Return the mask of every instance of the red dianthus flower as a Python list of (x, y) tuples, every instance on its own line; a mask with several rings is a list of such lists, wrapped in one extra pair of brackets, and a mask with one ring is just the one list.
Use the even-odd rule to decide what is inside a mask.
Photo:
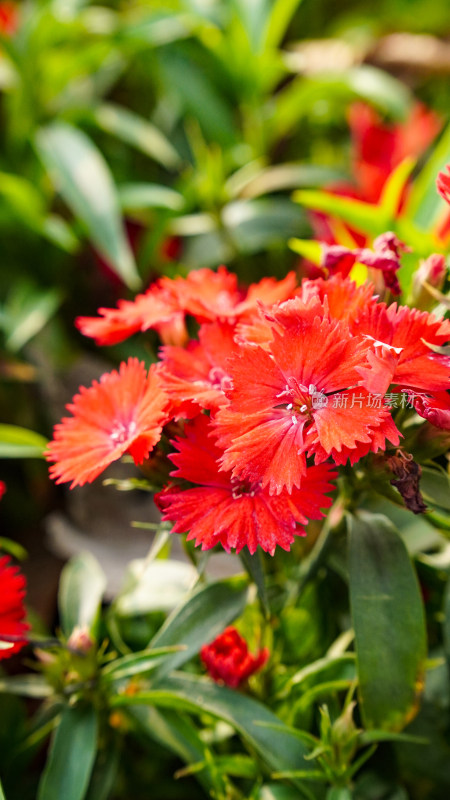
[(229, 626), (211, 643), (202, 647), (200, 652), (200, 656), (210, 676), (214, 681), (224, 683), (231, 688), (235, 688), (264, 666), (269, 656), (269, 650), (265, 648), (261, 649), (255, 657), (249, 652), (247, 642), (241, 637), (236, 628)]
[(53, 462), (49, 473), (58, 483), (72, 481), (71, 488), (91, 482), (112, 463), (128, 452), (137, 464), (142, 463), (159, 440), (163, 426), (167, 419), (166, 409), (168, 400), (160, 385), (159, 379), (154, 368), (147, 369), (137, 358), (130, 358), (127, 363), (123, 362), (118, 370), (105, 374), (89, 388), (80, 387), (80, 392), (66, 408), (74, 415), (64, 418), (54, 428), (54, 436), (45, 454), (48, 461)]
[(394, 365), (378, 358), (370, 340), (351, 333), (346, 323), (329, 318), (327, 307), (313, 297), (306, 305), (297, 297), (272, 310), (269, 316), (273, 323), (273, 340), (266, 349), (243, 344), (239, 356), (230, 358), (228, 370), (234, 386), (228, 393), (230, 405), (220, 409), (216, 417), (220, 445), (226, 450), (221, 462), (224, 469), (232, 470), (233, 477), (253, 482), (259, 481), (274, 494), (300, 486), (306, 467), (306, 455), (315, 455), (317, 464), (331, 456), (335, 464), (344, 464), (349, 457), (352, 464), (368, 453), (385, 447), (385, 438), (398, 445), (399, 434), (386, 408), (372, 402), (369, 393), (364, 387), (370, 382), (370, 392), (383, 393), (389, 384)]
[(285, 490), (273, 497), (258, 481), (252, 482), (241, 481), (233, 478), (230, 471), (220, 470), (219, 460), (222, 452), (211, 438), (211, 424), (205, 415), (201, 415), (185, 427), (185, 438), (179, 438), (173, 443), (179, 452), (169, 456), (177, 467), (172, 476), (185, 479), (198, 485), (192, 488), (183, 489), (179, 486), (171, 486), (156, 496), (156, 500), (163, 513), (163, 519), (174, 521), (173, 533), (185, 533), (189, 531), (188, 540), (192, 539), (206, 551), (219, 543), (228, 551), (233, 548), (239, 553), (245, 545), (253, 555), (258, 546), (273, 555), (277, 545), (288, 551), (296, 535), (305, 535), (304, 527), (310, 519), (317, 519), (323, 516), (320, 509), (331, 506), (331, 499), (325, 495), (334, 488), (330, 482), (337, 474), (327, 465), (306, 468), (300, 488), (293, 487), (290, 494)]
[[(20, 650), (26, 643), (25, 633), (29, 630), (29, 626), (24, 620), (26, 613), (24, 606), (24, 600), (26, 585), (26, 580), (17, 567), (11, 565), (9, 556), (5, 556), (0, 559), (0, 660), (7, 658)], [(8, 636), (17, 639), (23, 636), (23, 641), (8, 642)]]

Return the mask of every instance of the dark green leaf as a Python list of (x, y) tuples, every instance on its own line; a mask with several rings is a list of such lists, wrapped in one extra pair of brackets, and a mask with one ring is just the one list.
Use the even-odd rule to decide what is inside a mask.
[(76, 217), (83, 223), (94, 245), (128, 286), (137, 289), (141, 283), (122, 223), (116, 189), (111, 173), (101, 153), (90, 139), (81, 131), (65, 123), (57, 122), (38, 130), (36, 137), (37, 149), (56, 186)]
[(263, 562), (263, 557), (259, 548), (257, 550), (252, 556), (246, 548), (241, 551), (240, 556), (241, 560), (250, 578), (256, 584), (259, 599), (263, 610), (267, 618), (270, 616), (270, 612), (266, 587)]
[(72, 708), (68, 706), (64, 711), (59, 725), (54, 734), (47, 762), (39, 786), (37, 800), (84, 800), (95, 760), (97, 745), (97, 719), (95, 709), (90, 706)]
[(351, 605), (355, 638), (362, 718), (366, 728), (401, 730), (416, 713), (418, 700), (423, 687), (426, 652), (426, 638), (423, 607), (418, 582), (404, 543), (396, 530), (386, 517), (361, 511), (357, 517), (351, 517), (349, 555)]
[(183, 646), (172, 646), (143, 651), (126, 655), (113, 661), (102, 669), (101, 673), (103, 680), (110, 682), (118, 681), (132, 677), (136, 675), (143, 675), (155, 669), (168, 656), (183, 649)]
[(225, 580), (216, 582), (199, 589), (181, 606), (172, 613), (150, 643), (151, 648), (175, 645), (182, 645), (186, 648), (166, 660), (163, 669), (165, 675), (170, 670), (175, 669), (198, 653), (202, 645), (211, 641), (232, 621), (241, 614), (245, 607), (248, 589), (248, 583), (246, 578), (238, 576)]
[(427, 467), (422, 467), (422, 474), (420, 480), (420, 489), (425, 499), (440, 508), (450, 510), (450, 479), (448, 475), (442, 471), (438, 471)]
[[(304, 757), (308, 751), (305, 745), (266, 707), (255, 700), (240, 693), (218, 685), (197, 676), (179, 673), (162, 681), (155, 690), (132, 696), (118, 696), (111, 701), (113, 706), (148, 704), (173, 708), (182, 708), (199, 714), (208, 713), (230, 724), (264, 760), (270, 769), (278, 771), (303, 769), (308, 771), (312, 769)], [(270, 727), (271, 723), (279, 725), (276, 737)]]

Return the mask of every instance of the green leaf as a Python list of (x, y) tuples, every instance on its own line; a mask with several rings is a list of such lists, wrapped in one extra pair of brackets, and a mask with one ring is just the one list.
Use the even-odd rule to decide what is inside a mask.
[(99, 751), (92, 772), (88, 790), (85, 796), (85, 800), (108, 800), (112, 794), (120, 763), (120, 752), (117, 743), (109, 743)]
[(237, 135), (235, 129), (232, 110), (225, 97), (224, 93), (219, 93), (213, 83), (205, 66), (198, 65), (173, 50), (165, 53), (161, 60), (162, 72), (167, 89), (172, 93), (176, 92), (177, 98), (184, 112), (195, 119), (199, 124), (206, 138), (211, 141), (215, 141), (226, 147), (231, 146), (236, 143)]
[[(304, 757), (308, 752), (306, 746), (265, 706), (253, 699), (240, 693), (215, 684), (209, 680), (192, 675), (178, 673), (161, 682), (155, 690), (131, 696), (120, 695), (112, 699), (112, 706), (120, 706), (146, 704), (175, 708), (183, 708), (194, 713), (201, 714), (207, 713), (230, 724), (252, 748), (256, 750), (270, 768), (278, 771), (303, 769), (309, 772), (312, 768)], [(271, 723), (279, 725), (276, 736), (270, 728)]]
[(322, 258), (322, 248), (320, 242), (312, 240), (305, 240), (293, 238), (289, 240), (288, 245), (290, 249), (317, 265), (320, 265)]
[(101, 129), (113, 135), (131, 145), (150, 157), (168, 169), (175, 169), (181, 166), (181, 158), (171, 143), (157, 127), (133, 112), (113, 103), (102, 103), (92, 111), (92, 119)]
[[(11, 324), (7, 327), (11, 328), (5, 342), (6, 349), (16, 352), (23, 348), (31, 339), (41, 331), (56, 312), (62, 300), (59, 290), (53, 289), (46, 291), (27, 286), (23, 293), (23, 303), (14, 317), (11, 313)], [(11, 310), (7, 307), (7, 312)]]
[(443, 607), (443, 619), (442, 623), (443, 631), (443, 640), (445, 653), (447, 664), (450, 670), (450, 580), (448, 578), (444, 594)]
[(450, 479), (448, 475), (442, 471), (438, 471), (427, 467), (422, 467), (422, 474), (420, 480), (420, 489), (426, 501), (430, 502), (442, 509), (450, 510)]
[(301, 0), (273, 0), (269, 16), (266, 23), (264, 41), (264, 50), (274, 47), (275, 48), (279, 46), (285, 34), (291, 20), (297, 8), (300, 4)]
[(245, 547), (240, 554), (240, 558), (251, 580), (255, 583), (259, 599), (266, 618), (270, 618), (270, 611), (265, 579), (263, 560), (260, 547), (252, 556)]
[(309, 208), (329, 214), (340, 219), (361, 231), (376, 236), (390, 228), (392, 220), (382, 207), (351, 198), (342, 197), (328, 192), (309, 190), (301, 190), (294, 193), (293, 200)]
[(52, 688), (44, 677), (45, 676), (30, 674), (32, 675), (19, 675), (0, 678), (0, 693), (13, 694), (25, 697), (34, 698), (44, 698), (52, 696), (54, 692)]
[(21, 545), (17, 542), (5, 537), (0, 537), (0, 549), (12, 555), (16, 559), (20, 561), (25, 560), (28, 555), (27, 550)]
[(298, 790), (291, 786), (285, 786), (278, 784), (266, 784), (261, 787), (261, 791), (259, 795), (257, 795), (257, 800), (300, 800), (303, 796)]
[(155, 208), (159, 208), (166, 209), (170, 211), (182, 211), (185, 203), (183, 196), (178, 192), (168, 187), (159, 184), (149, 183), (128, 183), (118, 187), (119, 200), (122, 208), (126, 210), (143, 210)]
[(109, 682), (113, 682), (131, 678), (136, 675), (143, 675), (155, 669), (168, 656), (183, 649), (183, 645), (157, 648), (153, 650), (147, 650), (134, 653), (121, 657), (106, 665), (101, 671), (102, 680)]
[(95, 709), (91, 706), (84, 707), (69, 707), (64, 710), (60, 723), (54, 734), (48, 759), (38, 789), (37, 800), (84, 800), (95, 760), (97, 745), (97, 719)]
[(408, 157), (403, 159), (399, 165), (391, 172), (384, 185), (380, 199), (380, 205), (388, 218), (393, 218), (397, 215), (401, 200), (407, 183), (416, 162), (414, 158)]
[(350, 533), (349, 558), (351, 607), (354, 627), (362, 718), (366, 728), (400, 731), (416, 714), (418, 699), (423, 687), (426, 653), (426, 637), (423, 606), (418, 582), (404, 543), (396, 530), (385, 516), (361, 512), (349, 520)]
[(84, 552), (71, 559), (64, 567), (61, 574), (58, 598), (58, 603), (62, 628), (68, 637), (76, 626), (86, 627), (91, 631), (96, 622), (106, 582), (105, 575), (95, 557), (90, 552)]
[(65, 123), (56, 122), (38, 130), (36, 137), (36, 145), (43, 162), (52, 177), (57, 188), (74, 214), (84, 225), (95, 247), (108, 261), (121, 279), (132, 289), (139, 288), (141, 283), (134, 260), (122, 223), (116, 189), (111, 173), (102, 155), (91, 140), (81, 131)]
[(6, 800), (3, 790), (2, 784), (0, 779), (0, 800)]
[(166, 647), (172, 645), (183, 645), (185, 649), (176, 653), (165, 662), (163, 669), (165, 674), (170, 670), (175, 669), (190, 659), (199, 652), (202, 645), (211, 641), (231, 622), (243, 612), (247, 600), (248, 586), (247, 577), (237, 576), (226, 580), (212, 583), (198, 590), (170, 615), (162, 627), (153, 638), (150, 644), (152, 648)]
[(47, 446), (48, 442), (43, 436), (30, 430), (14, 425), (0, 424), (0, 458), (22, 458), (43, 457), (43, 453)]
[[(194, 725), (188, 718), (166, 707), (163, 714), (156, 708), (144, 706), (127, 707), (123, 713), (148, 737), (157, 742), (181, 758), (187, 764), (196, 763), (205, 758), (206, 746), (200, 737)], [(202, 784), (209, 794), (214, 787), (214, 778), (208, 771), (202, 771), (196, 778)]]
[(437, 191), (436, 180), (439, 172), (445, 168), (446, 164), (450, 162), (450, 124), (444, 131), (432, 153), (418, 176), (415, 180), (408, 198), (406, 213), (417, 225), (428, 231), (445, 214), (446, 204)]

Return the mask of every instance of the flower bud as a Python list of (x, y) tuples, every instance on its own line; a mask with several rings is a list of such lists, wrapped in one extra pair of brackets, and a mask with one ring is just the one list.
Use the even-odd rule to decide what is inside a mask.
[(411, 305), (421, 310), (428, 310), (435, 302), (433, 297), (427, 289), (424, 282), (436, 289), (441, 291), (444, 282), (447, 269), (445, 259), (442, 254), (433, 254), (425, 260), (421, 262), (419, 267), (413, 275), (411, 291)]

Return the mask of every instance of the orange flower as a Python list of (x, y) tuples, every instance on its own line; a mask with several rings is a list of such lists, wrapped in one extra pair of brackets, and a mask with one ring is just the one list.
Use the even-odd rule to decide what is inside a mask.
[(80, 392), (66, 408), (74, 415), (65, 418), (54, 428), (54, 437), (47, 448), (46, 459), (54, 464), (50, 469), (50, 475), (57, 483), (72, 481), (71, 488), (91, 482), (112, 463), (128, 452), (137, 464), (142, 463), (159, 440), (162, 428), (167, 419), (167, 396), (162, 389), (154, 367), (147, 372), (144, 365), (136, 358), (130, 358), (127, 363), (121, 363), (119, 370), (105, 374), (89, 388), (80, 387)]

